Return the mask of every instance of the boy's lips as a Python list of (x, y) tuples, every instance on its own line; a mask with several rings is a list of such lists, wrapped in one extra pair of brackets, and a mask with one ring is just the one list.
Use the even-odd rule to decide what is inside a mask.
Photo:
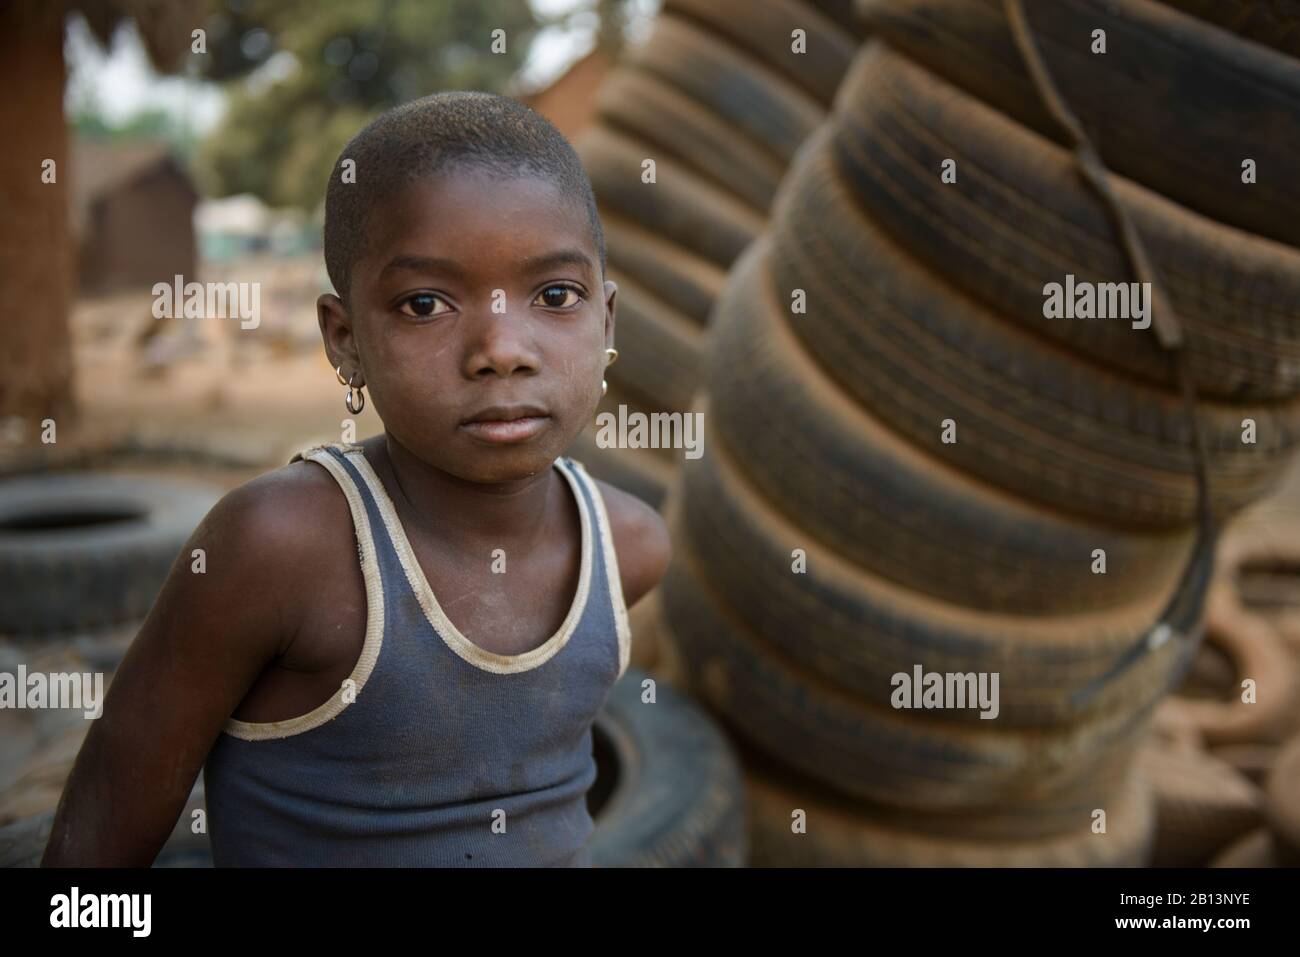
[(461, 423), (460, 428), (476, 438), (492, 444), (506, 444), (525, 441), (539, 434), (550, 423), (550, 415), (544, 410), (535, 406), (494, 406), (476, 413)]

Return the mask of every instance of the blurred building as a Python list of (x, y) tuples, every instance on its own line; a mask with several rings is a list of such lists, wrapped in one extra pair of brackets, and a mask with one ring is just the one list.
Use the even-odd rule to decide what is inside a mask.
[(187, 172), (166, 145), (151, 142), (109, 143), (81, 140), (74, 144), (72, 179), (72, 224), (77, 245), (79, 282), (81, 293), (102, 293), (130, 287), (149, 288), (155, 282), (170, 280), (176, 274), (188, 276), (195, 274), (197, 250), (192, 217), (199, 196)]
[(597, 48), (573, 63), (563, 74), (544, 88), (518, 97), (521, 101), (547, 118), (571, 141), (589, 124), (594, 115), (596, 95), (602, 81), (612, 66), (612, 61)]

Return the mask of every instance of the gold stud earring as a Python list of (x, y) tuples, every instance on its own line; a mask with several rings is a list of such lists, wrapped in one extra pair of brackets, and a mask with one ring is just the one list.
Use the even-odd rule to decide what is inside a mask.
[(617, 349), (611, 348), (606, 348), (605, 351), (607, 358), (607, 365), (612, 365), (618, 358), (619, 354)]
[(602, 379), (601, 388), (601, 396), (604, 397), (607, 392), (608, 384), (606, 380)]
[(361, 386), (353, 386), (353, 380), (356, 374), (354, 372), (348, 379), (346, 383), (348, 390), (345, 396), (345, 405), (348, 411), (354, 415), (359, 414), (365, 408), (365, 397)]

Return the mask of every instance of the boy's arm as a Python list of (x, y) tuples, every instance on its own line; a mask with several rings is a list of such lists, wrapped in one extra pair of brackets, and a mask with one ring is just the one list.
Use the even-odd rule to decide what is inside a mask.
[[(290, 643), (293, 624), (285, 613), (284, 596), (293, 594), (287, 571), (303, 572), (302, 528), (296, 529), (292, 484), (280, 470), (231, 492), (212, 509), (185, 545), (140, 631), (115, 674), (100, 717), (93, 722), (61, 797), (42, 866), (149, 866), (169, 836), (217, 735), (266, 665)], [(194, 549), (203, 549), (206, 567), (202, 574), (192, 571)]]
[(660, 582), (671, 559), (671, 541), (665, 521), (657, 511), (640, 499), (605, 482), (597, 481), (598, 486), (605, 501), (617, 558), (625, 604), (629, 609)]

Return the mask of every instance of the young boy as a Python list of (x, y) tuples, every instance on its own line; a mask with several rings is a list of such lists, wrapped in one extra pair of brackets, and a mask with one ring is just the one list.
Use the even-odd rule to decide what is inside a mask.
[[(64, 791), (44, 860), (45, 865), (149, 865), (173, 828), (200, 769), (204, 770), (209, 832), (217, 865), (590, 866), (587, 792), (595, 776), (590, 725), (629, 658), (626, 609), (658, 582), (670, 557), (666, 528), (656, 511), (590, 476), (563, 452), (594, 415), (612, 352), (616, 285), (604, 280), (605, 244), (590, 185), (574, 150), (548, 121), (505, 96), (458, 92), (434, 95), (392, 110), (362, 130), (342, 152), (327, 189), (324, 246), (334, 294), (316, 303), (326, 351), (357, 412), (368, 390), (385, 432), (356, 446), (322, 447), (226, 495), (194, 532), (118, 672)], [(206, 572), (192, 573), (192, 550), (205, 551)]]

